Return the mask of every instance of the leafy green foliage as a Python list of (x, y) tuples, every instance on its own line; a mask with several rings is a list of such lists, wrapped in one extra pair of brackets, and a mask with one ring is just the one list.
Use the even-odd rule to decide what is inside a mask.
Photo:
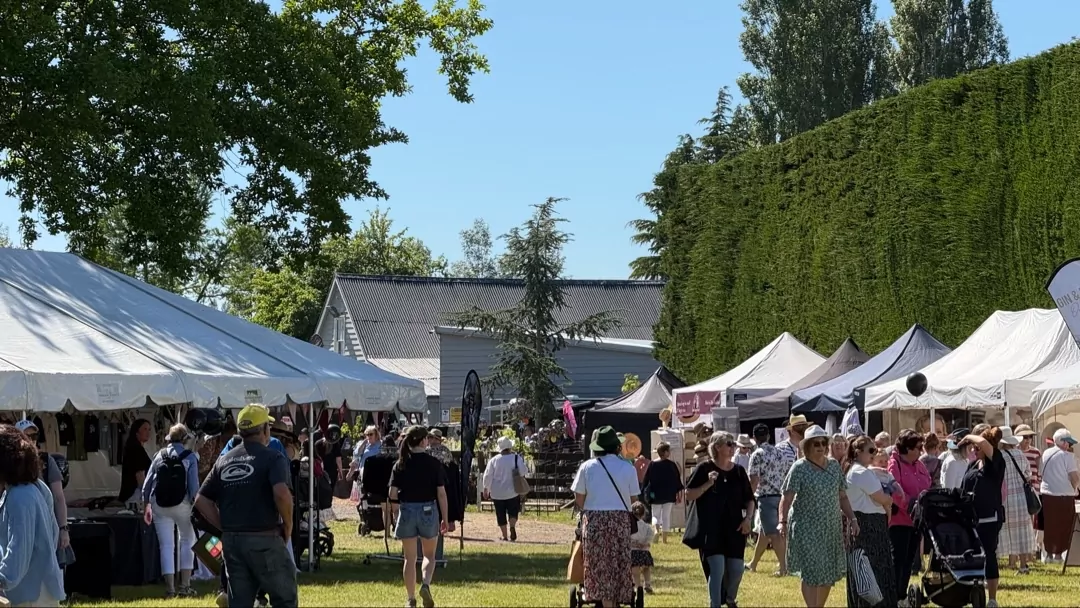
[(1001, 25), (993, 9), (991, 0), (894, 0), (895, 14), (891, 19), (892, 31), (897, 47), (893, 59), (900, 85), (906, 88), (917, 86), (937, 78), (948, 78), (993, 64), (1006, 63), (1009, 58), (1008, 45)]
[(430, 250), (418, 239), (407, 235), (405, 230), (396, 231), (387, 212), (376, 208), (351, 237), (331, 237), (309, 261), (299, 268), (256, 267), (230, 276), (232, 288), (226, 295), (230, 311), (255, 322), (301, 339), (309, 339), (314, 333), (335, 273), (350, 273), (375, 275), (429, 276), (443, 274), (447, 265), (442, 257), (433, 257)]
[(1080, 253), (1080, 131), (1066, 126), (1080, 123), (1080, 44), (1069, 44), (1033, 58), (929, 84), (851, 114), (775, 146), (766, 146), (713, 165), (693, 164), (682, 167), (673, 204), (664, 211), (662, 266), (669, 276), (657, 331), (659, 357), (674, 373), (695, 382), (730, 368), (786, 330), (825, 352), (849, 335), (870, 352), (885, 347), (914, 322), (920, 322), (947, 344), (959, 344), (993, 311), (1052, 305), (1043, 283), (1056, 264)]
[(500, 310), (485, 310), (475, 306), (447, 316), (449, 320), (460, 328), (471, 328), (492, 336), (498, 341), (498, 352), (489, 377), (483, 380), (490, 388), (513, 387), (528, 403), (532, 415), (544, 420), (552, 414), (555, 400), (564, 395), (556, 379), (566, 379), (566, 372), (558, 363), (555, 353), (565, 347), (567, 340), (601, 337), (619, 325), (620, 319), (611, 312), (601, 312), (567, 324), (559, 324), (555, 315), (566, 306), (564, 290), (559, 281), (563, 273), (563, 248), (572, 236), (558, 228), (566, 220), (557, 216), (555, 206), (564, 199), (550, 198), (535, 207), (535, 214), (521, 227), (516, 227), (503, 237), (506, 243), (505, 257), (507, 268), (524, 282), (524, 297), (514, 308)]
[(628, 393), (638, 388), (641, 384), (639, 376), (636, 374), (624, 374), (624, 382), (621, 388), (621, 393)]
[[(326, 239), (347, 233), (349, 218), (340, 204), (346, 199), (384, 196), (369, 174), (371, 148), (408, 140), (405, 134), (382, 122), (380, 103), (386, 96), (403, 96), (410, 90), (403, 64), (425, 42), (439, 55), (452, 97), (468, 103), (470, 77), (489, 68), (473, 41), (491, 27), (478, 0), (459, 7), (454, 0), (435, 0), (426, 7), (418, 0), (287, 0), (278, 13), (258, 0), (196, 0), (192, 2), (118, 0), (109, 2), (5, 2), (0, 8), (0, 179), (8, 181), (23, 213), (20, 227), (24, 241), (32, 245), (39, 233), (38, 214), (50, 234), (65, 233), (78, 251), (99, 251), (108, 247), (108, 234), (101, 227), (119, 214), (131, 245), (123, 263), (153, 270), (170, 281), (186, 282), (195, 271), (189, 252), (205, 231), (205, 189), (229, 196), (232, 214), (242, 224), (256, 226), (298, 265), (317, 255)], [(226, 179), (226, 171), (239, 177), (239, 183)]]
[(477, 278), (507, 278), (512, 276), (512, 272), (507, 267), (503, 256), (496, 255), (492, 252), (494, 246), (489, 227), (486, 221), (481, 218), (476, 218), (471, 226), (459, 232), (462, 247), (463, 259), (454, 262), (450, 265), (449, 274), (454, 277)]

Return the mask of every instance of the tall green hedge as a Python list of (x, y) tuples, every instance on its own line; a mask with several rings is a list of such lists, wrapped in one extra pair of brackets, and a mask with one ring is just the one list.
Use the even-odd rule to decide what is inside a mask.
[(661, 261), (670, 277), (657, 334), (659, 357), (682, 377), (699, 381), (730, 368), (786, 330), (827, 355), (849, 334), (868, 352), (876, 353), (918, 321), (949, 345), (958, 345), (994, 310), (1053, 306), (1042, 286), (1055, 265), (1080, 253), (1080, 45), (1071, 43), (1030, 59), (931, 84), (856, 112), (781, 144), (748, 152), (724, 163), (683, 167), (674, 206), (662, 218), (670, 239)]

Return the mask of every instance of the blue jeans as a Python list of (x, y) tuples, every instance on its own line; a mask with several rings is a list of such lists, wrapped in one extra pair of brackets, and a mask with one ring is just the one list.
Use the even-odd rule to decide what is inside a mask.
[(298, 605), (298, 592), (296, 580), (296, 568), (283, 540), (280, 535), (269, 535), (225, 533), (223, 537), (225, 564), (228, 575), (228, 595), (230, 608), (248, 608), (253, 605), (260, 590), (267, 593), (272, 607), (290, 608)]
[(399, 540), (415, 538), (433, 539), (439, 536), (440, 516), (438, 505), (434, 502), (414, 503), (402, 501), (399, 505), (399, 510), (395, 530), (395, 537)]
[(710, 601), (710, 608), (719, 608), (726, 603), (730, 605), (736, 602), (738, 592), (745, 567), (743, 558), (728, 558), (722, 555), (710, 555), (705, 558), (706, 574), (708, 585)]

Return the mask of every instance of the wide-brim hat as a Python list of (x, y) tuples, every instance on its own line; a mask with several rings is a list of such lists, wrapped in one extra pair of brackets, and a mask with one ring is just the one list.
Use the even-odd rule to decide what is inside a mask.
[(593, 433), (589, 448), (594, 451), (614, 451), (619, 449), (623, 441), (613, 427), (607, 425), (596, 429)]
[(825, 429), (817, 425), (811, 425), (805, 433), (800, 443), (800, 447), (804, 453), (806, 451), (805, 446), (808, 441), (816, 439), (824, 439), (829, 440), (831, 436)]
[(753, 447), (754, 444), (750, 437), (746, 434), (740, 434), (736, 440), (736, 444), (741, 447)]
[(504, 437), (499, 437), (496, 443), (498, 451), (501, 452), (514, 449), (514, 442), (510, 438), (503, 436)]
[(1013, 434), (1022, 438), (1025, 437), (1035, 436), (1036, 434), (1030, 426), (1026, 424), (1021, 424), (1016, 426), (1013, 430)]
[(1021, 438), (1013, 433), (1012, 429), (1007, 426), (1000, 426), (998, 429), (1002, 435), (1000, 443), (1013, 446), (1017, 445), (1021, 442)]
[(794, 415), (790, 417), (785, 426), (788, 429), (800, 426), (808, 426), (809, 422), (804, 415)]

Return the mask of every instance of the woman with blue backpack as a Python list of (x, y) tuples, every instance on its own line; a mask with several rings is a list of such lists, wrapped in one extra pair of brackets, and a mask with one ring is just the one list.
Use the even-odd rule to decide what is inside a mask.
[(195, 557), (193, 550), (196, 538), (192, 520), (192, 505), (200, 486), (198, 478), (198, 458), (196, 452), (197, 436), (181, 423), (170, 427), (168, 435), (169, 445), (156, 454), (151, 464), (143, 486), (144, 518), (147, 525), (153, 525), (157, 534), (160, 551), (161, 570), (166, 584), (166, 598), (180, 597), (192, 597), (198, 595), (190, 586)]

